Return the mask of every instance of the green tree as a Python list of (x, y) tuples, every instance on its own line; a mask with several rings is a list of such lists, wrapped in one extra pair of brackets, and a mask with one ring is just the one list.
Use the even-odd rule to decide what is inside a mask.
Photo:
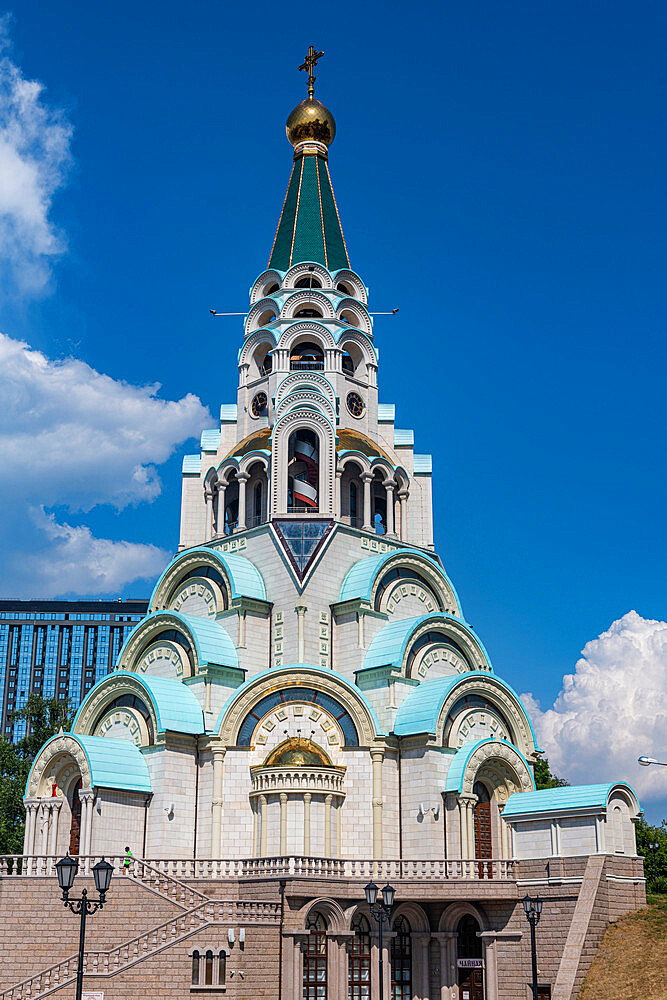
[(663, 820), (660, 826), (652, 826), (646, 823), (643, 819), (639, 819), (636, 824), (637, 853), (644, 858), (644, 869), (647, 882), (647, 892), (654, 893), (667, 893), (667, 820)]
[(69, 729), (73, 716), (67, 704), (54, 699), (48, 700), (31, 693), (25, 706), (11, 715), (13, 721), (23, 720), (27, 722), (27, 735), (15, 744), (0, 736), (0, 854), (22, 854), (25, 819), (23, 800), (26, 782), (34, 759), (42, 745), (62, 728)]
[(552, 774), (549, 767), (549, 763), (547, 758), (542, 758), (535, 761), (534, 774), (535, 782), (537, 790), (560, 787), (564, 787), (569, 785), (568, 781)]

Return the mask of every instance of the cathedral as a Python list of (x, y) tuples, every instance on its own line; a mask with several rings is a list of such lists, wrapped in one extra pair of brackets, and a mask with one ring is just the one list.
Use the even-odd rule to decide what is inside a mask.
[[(309, 94), (286, 118), (293, 163), (266, 267), (253, 282), (238, 355), (238, 396), (221, 405), (219, 425), (202, 433), (199, 453), (183, 457), (179, 550), (153, 589), (147, 613), (121, 647), (114, 669), (89, 690), (70, 729), (49, 739), (36, 758), (25, 789), (26, 826), (23, 856), (0, 859), (0, 913), (11, 921), (19, 911), (31, 945), (3, 965), (0, 1000), (73, 996), (77, 924), (56, 909), (55, 861), (67, 853), (78, 859), (81, 886), (102, 856), (116, 868), (102, 915), (90, 917), (84, 983), (94, 998), (181, 998), (214, 993), (242, 1000), (519, 1000), (531, 996), (531, 934), (522, 899), (540, 897), (537, 1000), (575, 998), (608, 921), (644, 904), (644, 878), (633, 829), (641, 807), (626, 781), (536, 791), (533, 770), (541, 752), (528, 713), (509, 681), (497, 675), (482, 639), (467, 622), (461, 600), (433, 544), (432, 457), (416, 450), (413, 431), (405, 426), (413, 399), (382, 402), (380, 357), (364, 279), (352, 266), (329, 170), (336, 120), (314, 94), (316, 52), (305, 58)], [(393, 889), (393, 902), (383, 928), (364, 893), (368, 882)]]

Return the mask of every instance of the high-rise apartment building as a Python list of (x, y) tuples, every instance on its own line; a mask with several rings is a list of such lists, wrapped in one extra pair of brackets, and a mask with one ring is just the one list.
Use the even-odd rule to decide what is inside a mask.
[(148, 604), (145, 600), (131, 599), (127, 600), (97, 601), (0, 600), (0, 690), (2, 694), (2, 734), (7, 738), (19, 739), (25, 735), (25, 721), (11, 722), (11, 713), (25, 705), (30, 693), (67, 702), (73, 708), (77, 708), (82, 698), (112, 668), (127, 637), (146, 612)]

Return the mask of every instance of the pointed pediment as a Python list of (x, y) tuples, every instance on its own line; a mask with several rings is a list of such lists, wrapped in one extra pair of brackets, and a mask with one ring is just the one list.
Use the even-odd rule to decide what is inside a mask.
[(272, 521), (275, 532), (286, 553), (290, 563), (295, 571), (300, 582), (304, 580), (314, 560), (322, 548), (334, 525), (333, 519), (302, 518), (304, 519), (280, 519)]

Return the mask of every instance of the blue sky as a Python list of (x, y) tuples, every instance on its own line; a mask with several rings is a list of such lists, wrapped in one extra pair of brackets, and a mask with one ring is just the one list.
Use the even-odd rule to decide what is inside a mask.
[[(318, 95), (334, 112), (339, 130), (329, 160), (351, 262), (370, 286), (372, 309), (401, 308), (397, 318), (375, 320), (375, 337), (381, 353), (380, 400), (397, 404), (398, 426), (415, 428), (417, 451), (433, 453), (437, 545), (471, 622), (480, 633), (500, 674), (549, 709), (584, 647), (633, 610), (643, 619), (664, 622), (665, 614), (665, 109), (664, 51), (667, 11), (661, 4), (595, 3), (348, 4), (282, 12), (272, 4), (211, 4), (136, 3), (47, 5), (27, 0), (10, 7), (7, 57), (23, 80), (42, 82), (36, 126), (51, 131), (61, 146), (33, 153), (45, 166), (42, 215), (26, 208), (31, 248), (1, 273), (0, 332), (53, 360), (67, 359), (64, 385), (80, 391), (89, 367), (110, 379), (82, 392), (100, 422), (57, 462), (33, 453), (27, 461), (30, 485), (17, 475), (5, 492), (4, 596), (28, 596), (30, 573), (43, 593), (74, 592), (73, 562), (84, 593), (148, 594), (151, 584), (135, 577), (142, 558), (152, 571), (177, 542), (180, 456), (194, 448), (183, 439), (235, 394), (241, 320), (211, 320), (208, 309), (244, 310), (249, 284), (265, 266), (291, 165), (283, 120), (306, 90), (298, 66), (310, 42), (326, 50), (318, 71)], [(631, 620), (589, 652), (586, 661), (618, 694), (608, 709), (621, 715), (648, 682), (649, 701), (664, 695), (667, 631)], [(625, 723), (623, 776), (635, 780), (665, 814), (666, 780), (637, 774), (636, 753), (667, 751), (667, 718), (638, 703)], [(582, 721), (583, 694), (573, 712), (562, 704), (543, 724), (557, 742)], [(30, 391), (15, 411), (22, 447), (52, 448), (27, 420)], [(136, 412), (141, 443), (117, 423), (107, 442), (106, 412)], [(69, 426), (51, 395), (42, 418)], [(138, 387), (161, 383), (158, 396), (136, 390), (129, 405), (122, 382)], [(94, 560), (114, 567), (107, 576), (85, 571)], [(561, 765), (571, 769), (578, 754), (571, 750)], [(631, 648), (630, 665), (615, 647)], [(4, 445), (12, 452), (10, 420)]]

